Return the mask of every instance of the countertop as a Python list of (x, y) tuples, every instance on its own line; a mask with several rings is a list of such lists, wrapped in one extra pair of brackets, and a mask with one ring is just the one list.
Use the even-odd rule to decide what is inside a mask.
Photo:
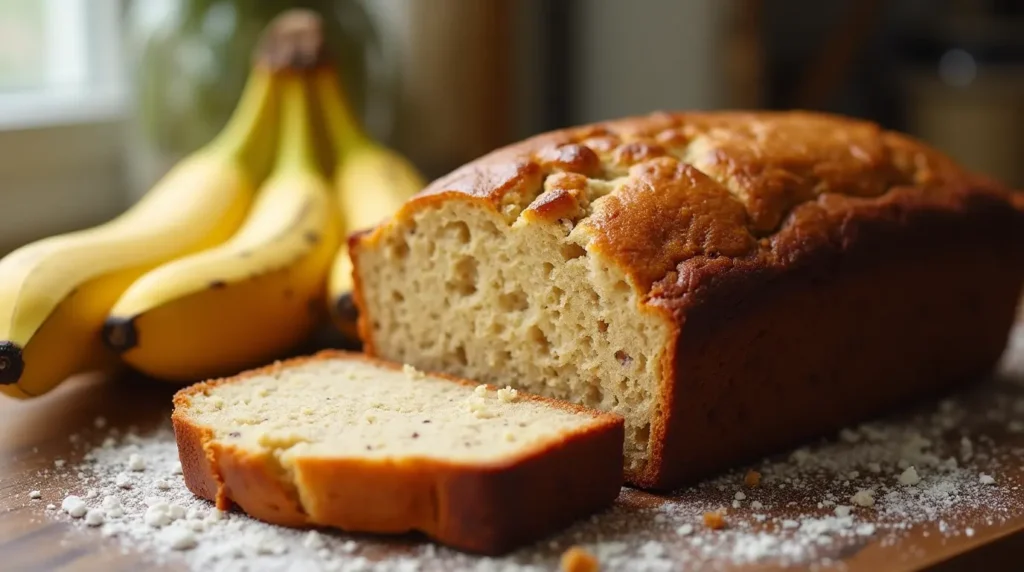
[[(421, 561), (422, 568), (454, 570), (500, 564), (556, 569), (559, 555), (571, 545), (581, 545), (604, 557), (604, 569), (652, 569), (708, 568), (732, 570), (764, 570), (808, 565), (849, 570), (1006, 569), (1024, 554), (1024, 433), (1015, 419), (1024, 420), (1024, 328), (1020, 326), (997, 378), (976, 383), (945, 399), (929, 401), (885, 419), (877, 447), (885, 447), (886, 439), (904, 439), (918, 429), (933, 442), (924, 448), (944, 459), (962, 452), (964, 434), (984, 453), (961, 465), (959, 490), (947, 511), (907, 517), (904, 529), (885, 494), (929, 493), (926, 481), (912, 489), (899, 482), (902, 467), (882, 467), (879, 475), (845, 474), (852, 450), (865, 447), (872, 432), (817, 442), (806, 451), (756, 463), (707, 483), (664, 497), (625, 488), (614, 509), (580, 524), (557, 538), (519, 551), (506, 560), (486, 560), (441, 549), (424, 549), (428, 542), (414, 537), (394, 539), (354, 538), (364, 562), (385, 561), (392, 556)], [(118, 377), (91, 375), (70, 380), (48, 395), (29, 401), (0, 400), (0, 568), (7, 570), (100, 570), (187, 569), (190, 556), (177, 553), (158, 555), (105, 536), (44, 505), (61, 502), (67, 492), (81, 494), (73, 466), (112, 429), (143, 434), (165, 426), (175, 386), (127, 375)], [(836, 523), (832, 504), (817, 505), (833, 490), (836, 504), (851, 505), (846, 495), (858, 491), (860, 481), (873, 484), (877, 507), (852, 506), (853, 524)], [(704, 529), (699, 515), (718, 506), (724, 508), (728, 526), (723, 532)], [(807, 532), (816, 523), (827, 523), (826, 540), (809, 548)], [(759, 469), (765, 476), (757, 488), (743, 488), (744, 472)], [(989, 490), (963, 484), (986, 473), (996, 479)], [(818, 469), (787, 473), (809, 455)], [(51, 470), (58, 457), (73, 468), (63, 472)], [(96, 416), (103, 416), (108, 426), (101, 432), (95, 427)], [(39, 490), (43, 500), (29, 499), (30, 490)], [(935, 422), (950, 425), (931, 435)], [(983, 493), (988, 500), (971, 505)], [(805, 534), (798, 543), (789, 534)], [(733, 503), (739, 491), (745, 499)]]

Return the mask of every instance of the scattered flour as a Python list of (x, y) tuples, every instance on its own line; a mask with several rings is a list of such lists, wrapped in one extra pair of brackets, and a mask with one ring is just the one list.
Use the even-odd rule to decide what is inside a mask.
[[(294, 530), (262, 524), (238, 513), (223, 513), (186, 490), (172, 434), (166, 427), (149, 434), (120, 433), (114, 428), (85, 442), (100, 443), (72, 467), (57, 466), (56, 474), (72, 478), (70, 488), (40, 493), (48, 498), (66, 495), (59, 512), (52, 504), (45, 517), (66, 520), (86, 532), (114, 538), (125, 550), (144, 554), (156, 561), (183, 562), (188, 569), (209, 572), (243, 570), (296, 571), (410, 571), (415, 570), (536, 571), (557, 569), (560, 554), (574, 545), (594, 554), (606, 570), (664, 571), (756, 562), (814, 568), (838, 563), (847, 552), (869, 540), (896, 546), (914, 527), (945, 537), (970, 536), (1022, 513), (1019, 486), (1004, 468), (1024, 464), (1024, 449), (987, 436), (996, 430), (1013, 435), (1024, 418), (1024, 384), (1004, 379), (983, 390), (971, 391), (892, 421), (878, 421), (844, 429), (835, 438), (731, 472), (664, 497), (625, 488), (614, 508), (578, 523), (548, 541), (499, 559), (466, 555), (414, 538), (384, 540), (325, 531)], [(1021, 327), (1014, 337), (1016, 370), (1024, 373), (1024, 331)], [(713, 531), (700, 524), (708, 511), (722, 513), (727, 526)], [(761, 475), (755, 487), (744, 480), (751, 468)], [(35, 491), (22, 497), (28, 505), (36, 498)]]
[(914, 466), (908, 466), (900, 475), (898, 479), (901, 484), (906, 485), (915, 485), (922, 481)]
[(73, 495), (69, 495), (64, 500), (61, 506), (63, 511), (73, 518), (80, 518), (86, 515), (87, 509), (87, 505), (80, 497)]
[(92, 508), (94, 509), (89, 509), (85, 515), (85, 523), (89, 526), (101, 526), (105, 521), (105, 512), (101, 509)]

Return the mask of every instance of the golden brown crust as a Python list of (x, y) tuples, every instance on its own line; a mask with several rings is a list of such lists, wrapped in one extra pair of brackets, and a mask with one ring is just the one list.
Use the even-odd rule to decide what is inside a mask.
[(365, 292), (361, 275), (354, 270), (359, 263), (359, 252), (357, 247), (363, 238), (370, 233), (372, 229), (365, 229), (351, 234), (348, 238), (349, 255), (353, 265), (352, 276), (353, 283), (352, 290), (352, 300), (357, 310), (356, 329), (362, 344), (362, 350), (369, 356), (378, 355), (372, 339), (368, 334), (371, 330), (369, 319), (364, 309), (366, 307)]
[[(643, 304), (662, 313), (671, 330), (650, 442), (652, 460), (645, 470), (627, 476), (631, 483), (647, 487), (670, 488), (728, 465), (881, 411), (913, 395), (942, 387), (991, 366), (1003, 345), (1024, 274), (1024, 194), (961, 168), (943, 154), (907, 136), (883, 130), (873, 123), (829, 115), (799, 112), (659, 113), (548, 133), (493, 152), (440, 179), (405, 204), (393, 221), (352, 239), (351, 255), (373, 248), (389, 228), (430, 205), (449, 200), (469, 200), (507, 216), (521, 216), (530, 224), (562, 224), (584, 239), (588, 255), (597, 256), (625, 274)], [(371, 355), (376, 352), (355, 263), (360, 332)], [(831, 390), (802, 384), (823, 375), (832, 376)], [(772, 367), (744, 364), (760, 351)], [(758, 397), (752, 401), (735, 398), (743, 390)], [(940, 347), (946, 358), (938, 360), (927, 353)], [(972, 332), (970, 342), (955, 342), (963, 332)], [(790, 408), (800, 401), (812, 414)], [(928, 365), (939, 360), (947, 365), (942, 371)], [(719, 362), (739, 364), (717, 370)], [(758, 385), (779, 384), (770, 392)], [(750, 412), (755, 402), (765, 410)]]
[(300, 527), (313, 523), (307, 516), (299, 499), (296, 487), (290, 482), (285, 481), (275, 460), (268, 455), (252, 453), (239, 446), (224, 445), (212, 437), (206, 448), (214, 452), (210, 459), (216, 462), (216, 470), (223, 482), (218, 501), (218, 508), (225, 509), (228, 500), (240, 507), (244, 512), (257, 519), (285, 526)]
[(179, 451), (179, 457), (186, 486), (197, 495), (214, 501), (220, 509), (230, 508), (226, 498), (219, 494), (222, 489), (222, 482), (213, 468), (217, 466), (216, 459), (211, 458), (212, 451), (206, 446), (212, 439), (212, 431), (207, 428), (195, 426), (189, 423), (179, 415), (172, 415), (172, 422)]
[[(798, 206), (833, 197), (881, 197), (897, 188), (916, 189), (904, 198), (908, 205), (932, 196), (971, 189), (1009, 199), (1009, 190), (961, 169), (942, 154), (906, 136), (884, 130), (869, 122), (812, 112), (719, 112), (705, 113), (656, 114), (563, 130), (534, 137), (491, 153), (434, 182), (400, 209), (398, 220), (431, 203), (451, 199), (479, 201), (500, 212), (509, 201), (541, 197), (531, 213), (537, 220), (565, 218), (572, 205), (566, 205), (565, 192), (543, 193), (547, 179), (568, 173), (621, 183), (591, 214), (575, 221), (592, 229), (593, 248), (625, 270), (645, 297), (653, 283), (673, 273), (682, 262), (697, 255), (786, 258), (789, 254), (768, 238), (784, 235), (802, 224)], [(361, 244), (372, 244), (381, 230), (368, 232), (353, 242), (354, 256)], [(637, 245), (645, 245), (643, 257), (632, 248)], [(630, 220), (613, 223), (625, 211)]]
[(663, 417), (653, 428), (651, 463), (644, 473), (629, 475), (629, 481), (648, 488), (672, 488), (734, 465), (757, 459), (947, 389), (955, 384), (983, 378), (1003, 352), (1024, 278), (1024, 230), (1002, 211), (967, 216), (939, 210), (918, 210), (912, 215), (895, 207), (888, 215), (876, 212), (859, 224), (848, 223), (831, 250), (823, 247), (808, 251), (781, 265), (742, 264), (724, 258), (692, 260), (671, 287), (679, 288), (662, 308), (675, 319), (676, 335), (662, 388)]
[[(199, 383), (176, 393), (172, 417), (187, 487), (198, 496), (216, 501), (222, 509), (233, 503), (255, 518), (284, 526), (330, 526), (353, 532), (398, 533), (417, 530), (449, 546), (472, 552), (501, 554), (562, 528), (576, 519), (611, 505), (622, 483), (623, 419), (571, 404), (520, 393), (520, 399), (542, 402), (573, 413), (593, 415), (594, 425), (496, 463), (473, 464), (418, 458), (378, 459), (334, 458), (298, 458), (287, 478), (273, 458), (219, 442), (211, 429), (190, 421), (188, 410), (191, 399), (222, 383), (236, 383), (253, 376), (270, 373), (314, 360), (351, 359), (397, 370), (400, 366), (348, 352), (328, 350), (312, 356), (292, 359), (232, 377)], [(470, 387), (480, 384), (441, 375), (447, 379)]]
[(591, 248), (627, 268), (635, 286), (645, 292), (650, 290), (652, 284), (664, 278), (667, 269), (682, 261), (698, 255), (737, 257), (747, 254), (757, 243), (746, 227), (746, 215), (741, 204), (732, 197), (726, 189), (693, 167), (669, 158), (658, 158), (630, 168), (630, 178), (614, 193), (607, 196), (601, 208), (581, 224), (592, 231), (594, 237)]
[(527, 220), (533, 220), (539, 222), (563, 219), (578, 219), (581, 215), (581, 209), (587, 205), (588, 199), (586, 192), (588, 180), (586, 176), (576, 173), (557, 173), (547, 178), (544, 190), (523, 213)]

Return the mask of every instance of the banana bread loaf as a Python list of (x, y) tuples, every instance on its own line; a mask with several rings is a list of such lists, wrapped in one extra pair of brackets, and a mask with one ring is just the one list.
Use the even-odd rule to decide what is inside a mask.
[(841, 427), (987, 372), (1002, 352), (1024, 279), (1024, 196), (962, 168), (942, 154), (910, 138), (863, 121), (806, 112), (657, 114), (548, 133), (494, 152), (431, 184), (389, 220), (350, 239), (361, 333), (368, 353), (486, 382), (513, 380), (522, 389), (622, 414), (626, 422), (626, 472), (631, 484), (664, 489)]
[(455, 548), (496, 555), (537, 539), (613, 503), (623, 482), (623, 421), (619, 417), (516, 392), (440, 377), (342, 352), (324, 352), (312, 358), (300, 358), (230, 378), (198, 384), (177, 393), (172, 418), (185, 480), (188, 489), (226, 509), (234, 503), (256, 519), (287, 526), (331, 526), (354, 532), (399, 533), (416, 530)]

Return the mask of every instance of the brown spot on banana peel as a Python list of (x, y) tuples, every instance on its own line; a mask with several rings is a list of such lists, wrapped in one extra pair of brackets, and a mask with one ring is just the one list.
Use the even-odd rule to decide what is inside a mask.
[(333, 298), (329, 305), (333, 324), (344, 340), (343, 347), (350, 347), (357, 351), (361, 351), (362, 345), (357, 327), (358, 311), (354, 303), (353, 297), (351, 292), (346, 292)]
[(24, 363), (22, 350), (20, 346), (10, 341), (0, 341), (0, 385), (12, 385), (18, 382), (24, 370)]
[(358, 310), (356, 306), (351, 292), (345, 292), (336, 298), (333, 307), (336, 318), (341, 321), (348, 323), (355, 323), (358, 318)]
[(105, 345), (112, 350), (118, 353), (123, 353), (130, 350), (138, 345), (138, 333), (134, 323), (135, 317), (128, 318), (112, 317), (105, 321), (102, 331), (102, 338)]
[(217, 280), (209, 283), (210, 290), (211, 289), (221, 289), (225, 287), (227, 285), (225, 281), (221, 280)]
[(324, 311), (323, 301), (322, 297), (312, 297), (307, 302), (307, 309), (312, 315), (317, 316), (321, 315)]

